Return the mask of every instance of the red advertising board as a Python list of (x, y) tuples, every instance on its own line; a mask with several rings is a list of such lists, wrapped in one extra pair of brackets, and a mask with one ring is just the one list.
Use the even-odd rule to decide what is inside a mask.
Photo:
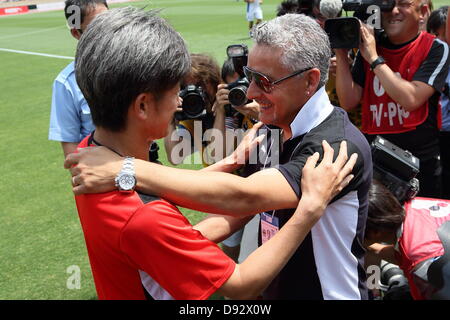
[(29, 11), (28, 6), (16, 6), (18, 7), (14, 7), (0, 8), (0, 16), (3, 15), (12, 15), (25, 13)]

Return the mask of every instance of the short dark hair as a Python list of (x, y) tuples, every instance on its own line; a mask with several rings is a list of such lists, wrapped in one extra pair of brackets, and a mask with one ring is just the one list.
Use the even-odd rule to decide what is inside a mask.
[(300, 10), (299, 0), (285, 0), (278, 5), (276, 14), (277, 16), (281, 16), (290, 13), (301, 13)]
[(85, 18), (89, 11), (97, 5), (99, 4), (103, 4), (106, 8), (109, 8), (107, 3), (106, 0), (66, 0), (65, 3), (64, 12), (66, 20), (69, 20), (73, 12), (67, 9), (71, 6), (78, 6), (80, 9), (80, 21), (81, 25), (83, 23)]
[(236, 73), (233, 63), (232, 58), (227, 58), (229, 59), (225, 60), (222, 66), (221, 71), (221, 77), (224, 83), (228, 82), (226, 80), (227, 77), (231, 77)]
[(401, 204), (395, 197), (383, 184), (376, 180), (373, 180), (369, 190), (369, 201), (368, 216), (366, 224), (366, 235), (368, 231), (386, 231), (395, 232), (400, 227), (404, 220), (405, 212)]
[(438, 9), (434, 10), (430, 15), (427, 22), (427, 32), (434, 34), (436, 33), (438, 29), (444, 25), (445, 25), (448, 13), (448, 10), (449, 6), (443, 6)]
[(116, 132), (126, 129), (127, 113), (131, 104), (141, 93), (152, 93), (156, 99), (161, 98), (167, 91), (177, 85), (190, 69), (190, 58), (184, 40), (165, 20), (158, 16), (158, 10), (147, 11), (131, 7), (126, 7), (118, 9), (112, 9), (98, 16), (91, 24), (78, 43), (75, 62), (76, 80), (91, 110), (92, 119), (95, 125)]

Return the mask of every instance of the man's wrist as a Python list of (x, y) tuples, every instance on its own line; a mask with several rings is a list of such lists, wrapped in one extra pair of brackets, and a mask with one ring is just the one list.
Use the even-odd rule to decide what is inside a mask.
[(377, 57), (370, 61), (370, 68), (373, 72), (374, 70), (377, 66), (378, 66), (382, 64), (385, 64), (386, 62), (382, 56), (377, 56)]

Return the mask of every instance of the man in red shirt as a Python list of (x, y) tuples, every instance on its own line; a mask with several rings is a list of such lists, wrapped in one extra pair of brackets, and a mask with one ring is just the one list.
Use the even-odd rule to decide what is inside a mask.
[[(79, 147), (102, 145), (118, 154), (126, 157), (123, 168), (116, 180), (117, 191), (76, 196), (76, 203), (86, 243), (97, 292), (100, 299), (206, 299), (214, 292), (233, 298), (251, 298), (257, 296), (272, 280), (284, 266), (324, 211), (329, 201), (347, 185), (352, 176), (346, 178), (357, 159), (353, 155), (347, 163), (347, 150), (344, 142), (334, 163), (332, 148), (324, 141), (324, 156), (320, 165), (315, 168), (319, 156), (316, 152), (305, 164), (302, 181), (302, 196), (294, 215), (273, 238), (258, 249), (244, 263), (238, 265), (223, 253), (215, 243), (224, 240), (214, 237), (214, 230), (201, 224), (194, 228), (175, 206), (167, 201), (151, 195), (135, 192), (134, 159), (148, 160), (148, 146), (154, 140), (164, 137), (174, 113), (181, 102), (179, 97), (180, 81), (187, 73), (190, 67), (189, 55), (183, 40), (168, 24), (154, 13), (128, 7), (110, 11), (98, 17), (90, 26), (78, 44), (76, 59), (76, 73), (77, 81), (91, 108), (92, 117), (97, 129), (80, 143)], [(222, 161), (211, 166), (207, 170), (233, 171), (236, 164)], [(255, 128), (245, 141), (251, 141), (256, 133)]]
[(441, 196), (441, 170), (439, 156), (439, 140), (440, 112), (438, 104), (439, 94), (443, 87), (448, 70), (450, 58), (448, 45), (428, 33), (420, 31), (420, 22), (428, 11), (428, 7), (419, 0), (396, 0), (396, 4), (392, 11), (381, 13), (381, 22), (385, 32), (383, 37), (375, 39), (372, 29), (365, 24), (361, 24), (361, 41), (359, 53), (351, 70), (348, 65), (346, 49), (335, 49), (337, 58), (336, 87), (341, 106), (348, 111), (355, 107), (362, 101), (362, 130), (370, 142), (377, 135), (381, 135), (401, 148), (409, 151), (420, 159), (420, 173), (418, 177), (421, 185), (419, 195), (438, 198)]

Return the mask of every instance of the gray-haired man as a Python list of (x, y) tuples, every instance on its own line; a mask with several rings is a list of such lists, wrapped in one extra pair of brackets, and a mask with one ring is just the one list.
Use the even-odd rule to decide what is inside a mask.
[[(225, 215), (209, 217), (200, 224), (208, 231), (202, 233), (209, 239), (223, 239), (231, 232), (238, 229), (254, 214), (261, 213), (260, 235), (262, 247), (277, 237), (294, 213), (298, 200), (305, 192), (304, 186), (299, 183), (307, 158), (316, 152), (322, 153), (321, 147), (323, 139), (329, 141), (335, 150), (346, 139), (349, 151), (359, 154), (353, 173), (355, 177), (327, 208), (324, 215), (311, 231), (286, 265), (263, 293), (265, 299), (367, 299), (363, 258), (365, 252), (362, 245), (367, 214), (367, 196), (372, 176), (372, 166), (369, 146), (362, 134), (351, 124), (344, 111), (331, 105), (324, 87), (326, 83), (331, 52), (327, 35), (313, 19), (302, 15), (287, 14), (256, 27), (254, 37), (256, 44), (250, 52), (245, 73), (251, 83), (247, 95), (261, 106), (260, 118), (265, 124), (275, 125), (282, 130), (282, 150), (276, 150), (276, 143), (266, 145), (259, 165), (255, 165), (259, 171), (246, 178), (217, 172), (195, 172), (173, 168), (163, 168), (141, 161), (136, 161), (137, 189), (166, 198), (181, 206)], [(124, 159), (102, 147), (66, 158), (66, 167), (79, 163), (72, 171), (75, 193), (110, 191), (114, 189), (114, 178), (120, 170)], [(275, 166), (268, 159), (278, 160), (270, 155), (279, 153), (279, 164)], [(267, 141), (274, 142), (277, 137), (271, 136)]]

